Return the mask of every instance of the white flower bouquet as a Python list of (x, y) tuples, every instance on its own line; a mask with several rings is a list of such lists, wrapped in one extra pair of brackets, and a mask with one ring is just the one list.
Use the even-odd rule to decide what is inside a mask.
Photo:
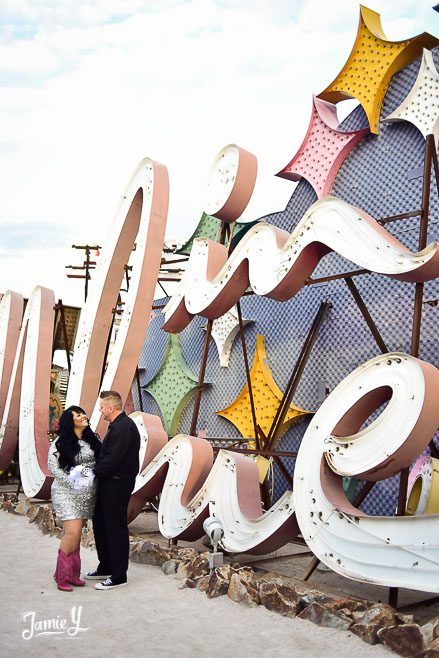
[(93, 472), (91, 468), (86, 466), (80, 465), (71, 468), (68, 477), (70, 483), (72, 488), (73, 493), (78, 494), (83, 493), (89, 489), (92, 485), (95, 477)]

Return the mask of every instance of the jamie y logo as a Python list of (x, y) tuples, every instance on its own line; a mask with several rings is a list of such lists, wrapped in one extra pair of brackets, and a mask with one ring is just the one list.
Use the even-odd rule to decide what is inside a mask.
[(22, 620), (30, 625), (22, 633), (23, 640), (30, 640), (34, 637), (45, 635), (66, 635), (71, 637), (75, 637), (81, 632), (85, 632), (89, 628), (81, 628), (80, 624), (82, 611), (82, 606), (73, 606), (70, 612), (70, 619), (61, 617), (37, 619), (35, 611), (29, 611), (22, 614)]

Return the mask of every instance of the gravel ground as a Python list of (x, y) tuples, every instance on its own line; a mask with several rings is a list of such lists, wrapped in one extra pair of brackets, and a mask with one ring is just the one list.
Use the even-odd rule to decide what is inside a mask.
[[(26, 518), (3, 512), (0, 516), (2, 542), (2, 599), (0, 628), (2, 640), (1, 658), (24, 656), (129, 657), (192, 657), (211, 656), (244, 658), (248, 656), (281, 657), (326, 655), (344, 658), (392, 655), (381, 645), (371, 647), (349, 633), (319, 627), (304, 620), (288, 619), (262, 608), (249, 609), (232, 602), (225, 596), (211, 600), (197, 590), (179, 590), (176, 577), (164, 575), (159, 568), (130, 563), (128, 586), (110, 591), (96, 591), (91, 583), (68, 594), (58, 591), (52, 577), (59, 541), (55, 538), (42, 535)], [(66, 621), (70, 634), (65, 631), (58, 635), (39, 635), (43, 620)], [(91, 550), (82, 550), (83, 568), (88, 570), (96, 568), (96, 553)], [(78, 624), (81, 630), (75, 631)]]

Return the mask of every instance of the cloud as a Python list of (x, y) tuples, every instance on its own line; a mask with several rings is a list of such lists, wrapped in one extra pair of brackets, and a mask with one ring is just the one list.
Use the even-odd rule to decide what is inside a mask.
[[(13, 232), (13, 225), (27, 226), (43, 256), (35, 252), (35, 267), (27, 269), (37, 276), (51, 231), (37, 235), (42, 216), (62, 243), (105, 243), (119, 199), (137, 162), (147, 155), (167, 165), (170, 176), (170, 201), (167, 236), (184, 240), (191, 234), (203, 210), (203, 184), (213, 157), (225, 145), (233, 141), (256, 154), (260, 165), (255, 194), (245, 214), (248, 220), (284, 208), (295, 185), (273, 176), (290, 160), (301, 143), (309, 121), (312, 93), (318, 93), (334, 78), (346, 60), (354, 42), (358, 20), (358, 5), (349, 0), (330, 3), (325, 0), (196, 0), (96, 0), (92, 3), (72, 0), (3, 0), (0, 14), (0, 168), (2, 175), (0, 222)], [(390, 38), (405, 38), (427, 29), (438, 32), (439, 15), (414, 0), (374, 1), (372, 8), (382, 11), (383, 28)], [(8, 267), (2, 286), (14, 283), (14, 272)], [(67, 283), (61, 274), (52, 280), (62, 289)]]
[(71, 232), (69, 228), (64, 226), (59, 226), (45, 222), (31, 223), (32, 222), (14, 223), (5, 222), (0, 224), (0, 257), (7, 256), (13, 253), (20, 253), (29, 250), (63, 247), (70, 244), (71, 238)]

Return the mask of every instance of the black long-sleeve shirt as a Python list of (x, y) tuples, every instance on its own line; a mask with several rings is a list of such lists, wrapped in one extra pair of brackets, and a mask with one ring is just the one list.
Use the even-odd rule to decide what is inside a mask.
[(126, 415), (125, 412), (121, 412), (109, 425), (108, 430), (104, 438), (94, 471), (97, 478), (118, 478), (122, 479), (135, 478), (139, 471), (139, 461), (140, 435), (136, 425), (133, 420)]

